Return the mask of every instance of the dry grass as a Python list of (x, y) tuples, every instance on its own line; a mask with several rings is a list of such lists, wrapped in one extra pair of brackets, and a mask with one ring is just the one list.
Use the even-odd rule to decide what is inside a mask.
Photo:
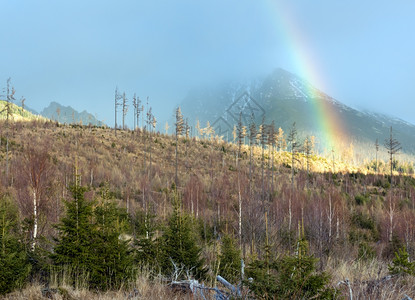
[[(144, 188), (152, 192), (151, 198), (155, 204), (156, 213), (160, 220), (164, 220), (170, 208), (166, 194), (159, 192), (170, 185), (174, 177), (175, 137), (156, 134), (151, 137), (152, 161), (151, 179), (147, 179), (149, 172), (149, 135), (133, 134), (129, 131), (119, 131), (116, 138), (113, 131), (107, 128), (73, 128), (69, 126), (58, 126), (54, 123), (33, 122), (29, 123), (15, 122), (13, 130), (2, 127), (2, 136), (7, 130), (11, 141), (9, 153), (11, 160), (12, 178), (17, 181), (20, 177), (17, 168), (13, 168), (13, 164), (20, 159), (28, 140), (31, 144), (48, 145), (48, 153), (56, 161), (53, 165), (55, 169), (52, 185), (54, 189), (47, 204), (54, 205), (57, 194), (67, 198), (66, 184), (70, 181), (76, 155), (80, 168), (82, 182), (98, 188), (102, 182), (110, 182), (114, 191), (119, 191), (118, 200), (125, 202), (126, 196), (121, 193), (125, 182), (129, 182), (131, 210), (140, 206)], [(208, 191), (213, 184), (229, 177), (229, 183), (235, 182), (237, 174), (234, 169), (237, 149), (235, 145), (212, 141), (194, 139), (187, 141), (179, 139), (179, 176), (183, 187), (190, 182), (190, 174), (196, 174), (199, 184), (189, 192), (198, 193), (198, 201), (195, 205), (196, 216), (200, 210), (200, 218), (207, 220), (217, 212), (210, 209), (208, 200), (215, 196), (220, 204), (222, 200), (223, 217), (236, 221), (235, 215), (224, 210), (231, 196), (235, 194), (229, 186), (221, 185), (217, 189), (230, 190), (230, 194), (224, 194), (222, 199)], [(387, 265), (376, 260), (367, 262), (351, 261), (345, 258), (335, 261), (329, 259), (327, 269), (332, 275), (334, 284), (347, 278), (351, 281), (355, 299), (402, 299), (405, 293), (415, 299), (415, 278), (396, 278), (386, 281), (379, 282), (388, 272)], [(131, 293), (131, 299), (186, 299), (183, 295), (174, 294), (161, 280), (149, 280), (149, 275), (143, 274), (131, 289), (101, 293), (93, 293), (81, 284), (77, 290), (62, 282), (60, 292), (51, 282), (52, 299), (127, 299)], [(278, 193), (278, 200), (274, 215), (275, 224), (270, 231), (280, 228), (284, 221), (283, 205), (288, 198), (287, 188), (289, 184), (291, 171), (289, 167), (291, 160), (289, 152), (282, 152), (275, 155), (276, 180)], [(349, 216), (353, 211), (355, 203), (351, 204), (349, 213), (348, 204), (355, 195), (365, 193), (373, 183), (367, 178), (355, 179), (345, 176), (349, 185), (338, 187), (339, 209), (342, 213), (344, 237), (347, 233)], [(330, 171), (332, 167), (332, 159), (314, 155), (311, 159), (311, 170), (315, 179), (314, 196), (314, 204), (321, 200), (321, 211), (328, 211), (328, 206), (324, 209), (326, 195), (322, 190), (331, 181), (319, 172)], [(42, 294), (42, 286), (34, 284), (10, 294), (4, 299), (46, 299)], [(254, 178), (259, 188), (262, 149), (254, 146)], [(343, 170), (366, 173), (352, 165), (335, 160), (335, 170), (339, 172)], [(248, 174), (249, 167), (249, 149), (244, 146), (243, 151), (247, 153), (240, 163)], [(386, 210), (380, 205), (377, 219), (381, 222), (387, 214)], [(55, 222), (58, 216), (45, 210), (45, 215), (50, 214), (48, 226)], [(298, 169), (306, 166), (304, 155), (298, 155), (301, 163), (296, 163)], [(5, 151), (0, 151), (0, 168), (4, 169), (4, 159)], [(351, 248), (342, 250), (346, 257), (353, 257)], [(50, 209), (57, 212), (62, 211), (63, 204), (58, 204)], [(317, 228), (312, 215), (310, 217), (309, 229)], [(245, 207), (254, 211), (255, 204)], [(343, 196), (343, 187), (350, 198)], [(297, 176), (297, 183), (301, 181), (301, 176)], [(342, 287), (346, 296), (348, 295), (346, 288)], [(44, 235), (53, 235), (45, 230)], [(382, 193), (382, 189), (378, 187), (378, 194)], [(402, 195), (406, 195), (406, 191), (402, 190)], [(374, 282), (377, 288), (371, 288)], [(267, 158), (265, 164), (267, 169), (268, 163)], [(261, 220), (253, 220), (259, 224)], [(319, 215), (315, 214), (316, 221)]]
[[(346, 285), (338, 283), (347, 279), (350, 281), (353, 295), (353, 299), (377, 299), (381, 300), (404, 299), (406, 295), (412, 298), (415, 296), (415, 277), (405, 276), (388, 278), (388, 269), (386, 264), (375, 259), (367, 261), (337, 261), (328, 259), (326, 270), (332, 275), (332, 284), (338, 286), (343, 296), (349, 300), (349, 290)], [(160, 277), (151, 280), (149, 273), (143, 272), (132, 287), (128, 289), (121, 289), (117, 291), (98, 292), (90, 291), (86, 287), (77, 289), (65, 284), (60, 286), (52, 285), (47, 289), (43, 286), (39, 284), (31, 284), (22, 290), (14, 292), (3, 297), (2, 299), (12, 300), (17, 299), (26, 299), (30, 300), (41, 299), (72, 300), (96, 300), (141, 299), (198, 299), (189, 294), (174, 292), (164, 280)], [(206, 299), (213, 299), (212, 295), (205, 292)]]
[(44, 286), (37, 284), (33, 284), (20, 291), (14, 292), (3, 297), (2, 299), (14, 300), (21, 299), (33, 300), (42, 299), (69, 300), (100, 300), (137, 299), (178, 299), (192, 299), (191, 295), (187, 295), (173, 292), (168, 286), (156, 280), (151, 282), (146, 278), (139, 278), (134, 288), (126, 290), (100, 292), (96, 292), (85, 289), (76, 289), (67, 286), (63, 286), (56, 288), (45, 289)]
[[(332, 275), (333, 283), (337, 284), (342, 281), (348, 279), (351, 285), (353, 295), (353, 299), (380, 299), (384, 300), (395, 299), (404, 299), (406, 294), (412, 298), (415, 298), (415, 277), (411, 276), (402, 276), (388, 277), (388, 268), (386, 263), (373, 259), (375, 260), (363, 261), (338, 261), (330, 260), (328, 261), (326, 270)], [(339, 287), (345, 296), (349, 298), (349, 291), (345, 284), (340, 284)]]
[[(117, 291), (106, 291), (106, 292), (90, 290), (86, 284), (82, 280), (77, 284), (78, 288), (75, 288), (67, 283), (70, 276), (66, 272), (58, 279), (58, 275), (52, 272), (49, 288), (37, 283), (27, 285), (24, 289), (8, 294), (0, 299), (11, 300), (20, 299), (35, 300), (40, 299), (69, 300), (104, 300), (133, 299), (137, 300), (142, 299), (170, 299), (174, 300), (185, 299), (195, 299), (191, 295), (173, 291), (166, 280), (162, 276), (158, 276), (152, 279), (150, 272), (144, 270), (138, 277), (133, 285), (127, 288), (122, 288)], [(211, 299), (207, 292), (204, 292), (206, 299)]]

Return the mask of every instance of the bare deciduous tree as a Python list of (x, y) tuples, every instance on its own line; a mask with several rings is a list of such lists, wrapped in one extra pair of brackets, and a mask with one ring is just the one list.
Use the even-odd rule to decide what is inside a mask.
[(297, 140), (297, 136), (296, 123), (294, 122), (292, 126), (288, 135), (287, 141), (290, 143), (291, 149), (291, 191), (289, 201), (289, 231), (291, 231), (292, 221), (292, 198), (294, 191), (294, 182), (295, 168), (294, 170), (295, 165), (295, 161), (299, 161), (296, 157), (296, 155), (299, 149), (299, 144)]
[(167, 121), (166, 120), (165, 127), (165, 134), (168, 135), (168, 129), (170, 128)]
[(292, 126), (288, 135), (287, 140), (289, 142), (291, 150), (291, 161), (292, 175), (291, 180), (292, 178), (292, 184), (294, 184), (295, 164), (296, 159), (296, 155), (299, 149), (299, 144), (297, 140), (297, 134), (296, 123), (294, 122)]
[(124, 131), (126, 129), (125, 124), (125, 118), (128, 111), (128, 98), (126, 96), (125, 91), (122, 96), (122, 117), (123, 115), (122, 122), (122, 127)]
[(274, 190), (273, 191), (274, 183), (274, 153), (276, 142), (277, 135), (276, 137), (275, 123), (274, 120), (273, 120), (268, 128), (268, 145), (270, 154), (269, 157), (271, 161), (270, 162), (269, 167), (271, 170), (271, 195), (273, 194)]
[(261, 145), (262, 152), (261, 159), (261, 171), (262, 191), (262, 198), (263, 204), (264, 206), (265, 196), (265, 182), (264, 177), (265, 157), (265, 146), (267, 143), (268, 138), (267, 131), (267, 126), (264, 122), (265, 120), (263, 119), (259, 129), (259, 135), (258, 133), (260, 143)]
[(115, 136), (117, 135), (117, 109), (121, 104), (120, 100), (122, 99), (122, 95), (120, 95), (118, 91), (118, 86), (115, 91), (115, 97), (114, 101), (115, 111), (115, 124), (114, 128)]
[(149, 178), (151, 178), (152, 158), (152, 134), (156, 126), (157, 122), (155, 117), (152, 113), (152, 108), (150, 107), (147, 112), (147, 119), (146, 121), (148, 130), (149, 142), (149, 152), (150, 156), (149, 167)]
[(306, 183), (308, 188), (309, 177), (310, 171), (310, 162), (311, 156), (313, 152), (313, 147), (314, 147), (313, 143), (313, 139), (311, 137), (307, 136), (304, 142), (304, 151), (306, 158), (306, 163), (307, 179)]
[(41, 203), (49, 181), (51, 177), (50, 170), (51, 172), (50, 158), (45, 146), (43, 149), (29, 148), (24, 152), (22, 169), (25, 179), (28, 183), (32, 197), (32, 206), (33, 228), (31, 235), (31, 247), (32, 251), (35, 249), (38, 236), (39, 214), (39, 207)]
[(20, 101), (21, 101), (22, 115), (23, 116), (25, 101), (26, 101), (25, 97), (22, 96)]
[(390, 160), (390, 179), (391, 187), (389, 203), (389, 208), (388, 212), (389, 220), (389, 225), (388, 234), (389, 242), (392, 242), (393, 238), (394, 218), (396, 207), (395, 209), (395, 204), (393, 194), (393, 157), (402, 149), (401, 146), (400, 142), (396, 140), (393, 136), (393, 130), (391, 125), (390, 130), (390, 135), (389, 139), (385, 139), (384, 145), (388, 152)]
[(141, 107), (140, 109), (141, 103), (141, 101), (138, 96), (137, 98), (135, 92), (133, 98), (134, 116), (134, 130), (136, 130), (138, 126), (139, 122), (139, 115), (141, 111)]
[(244, 139), (246, 132), (242, 123), (242, 112), (240, 112), (239, 119), (236, 128), (237, 138), (238, 152), (237, 163), (237, 167), (239, 167), (239, 160), (241, 156), (241, 150)]
[(377, 138), (375, 143), (376, 157), (376, 175), (378, 175), (378, 159), (379, 143)]
[[(14, 94), (15, 96), (15, 90), (13, 86), (11, 86), (11, 78), (7, 78), (6, 93), (6, 103), (4, 108), (0, 113), (6, 112), (6, 128), (9, 128), (9, 119), (12, 115), (12, 103), (15, 99)], [(6, 133), (6, 181), (8, 184), (9, 176), (9, 147), (8, 130)]]
[(390, 158), (390, 179), (391, 187), (393, 184), (393, 157), (402, 149), (401, 146), (400, 142), (396, 140), (393, 136), (392, 125), (390, 128), (390, 137), (387, 139), (385, 139), (384, 145), (387, 150), (388, 153)]
[(183, 116), (181, 112), (180, 107), (177, 107), (176, 112), (176, 120), (175, 124), (176, 128), (176, 158), (175, 175), (175, 179), (176, 189), (178, 186), (178, 140), (179, 136), (183, 134), (184, 128), (184, 121)]
[(252, 165), (253, 147), (254, 147), (256, 142), (256, 138), (257, 130), (254, 118), (254, 116), (252, 113), (249, 128), (249, 137), (250, 155), (250, 163), (249, 174), (250, 188), (251, 190), (252, 176)]

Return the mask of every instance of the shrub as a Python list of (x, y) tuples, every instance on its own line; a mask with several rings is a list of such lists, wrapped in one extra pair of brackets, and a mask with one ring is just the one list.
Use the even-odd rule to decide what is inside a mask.
[(355, 197), (355, 201), (357, 205), (364, 205), (369, 202), (370, 198), (364, 195), (356, 195)]
[(352, 216), (352, 222), (357, 226), (362, 229), (375, 230), (375, 223), (374, 219), (369, 216), (369, 215), (358, 212)]
[(334, 299), (336, 295), (336, 290), (328, 286), (331, 277), (326, 272), (316, 272), (316, 264), (318, 260), (311, 255), (308, 255), (308, 242), (303, 238), (297, 241), (297, 250), (295, 254), (290, 256), (285, 256), (268, 264), (262, 261), (254, 261), (247, 269), (247, 275), (252, 277), (252, 281), (247, 281), (246, 283), (257, 298), (262, 299)]
[(391, 242), (388, 242), (382, 254), (383, 254), (383, 257), (387, 259), (391, 259), (394, 257), (396, 252), (399, 252), (399, 249), (403, 248), (404, 246), (402, 242), (397, 236), (398, 235), (394, 234)]
[(363, 260), (369, 260), (375, 258), (376, 254), (375, 250), (366, 242), (364, 241), (359, 244), (358, 253), (358, 259)]
[(406, 247), (402, 247), (396, 252), (395, 253), (395, 257), (392, 262), (393, 263), (388, 265), (389, 272), (392, 274), (406, 274), (410, 275), (415, 276), (415, 263), (410, 261), (408, 251), (407, 253)]
[(352, 227), (349, 232), (349, 239), (352, 243), (364, 241), (365, 242), (377, 241), (379, 238), (379, 232), (374, 218), (366, 213), (361, 212), (357, 212), (352, 215), (351, 219)]

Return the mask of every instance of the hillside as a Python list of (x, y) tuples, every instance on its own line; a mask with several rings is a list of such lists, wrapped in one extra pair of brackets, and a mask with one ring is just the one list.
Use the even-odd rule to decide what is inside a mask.
[[(39, 113), (34, 110), (29, 108), (25, 109), (11, 102), (11, 112), (10, 119), (16, 121), (48, 120), (49, 119), (64, 124), (83, 124), (87, 125), (90, 124), (94, 126), (102, 126), (106, 124), (98, 120), (91, 114), (86, 111), (79, 112), (69, 106), (64, 106), (56, 102), (51, 102), (48, 107), (45, 108)], [(7, 115), (5, 109), (6, 102), (0, 99), (0, 119), (6, 119)]]
[(325, 132), (322, 132), (321, 123), (327, 122), (328, 116), (321, 115), (322, 111), (330, 112), (330, 118), (334, 119), (336, 124), (328, 124), (333, 134), (342, 144), (340, 149), (345, 149), (352, 143), (357, 151), (366, 153), (373, 148), (377, 138), (382, 145), (384, 138), (388, 138), (390, 126), (393, 126), (396, 137), (402, 144), (403, 151), (410, 154), (415, 154), (415, 126), (399, 119), (379, 114), (359, 111), (349, 107), (319, 90), (303, 79), (283, 69), (277, 69), (270, 75), (247, 82), (233, 82), (214, 87), (192, 90), (180, 104), (184, 114), (189, 116), (193, 127), (198, 119), (203, 127), (208, 120), (217, 133), (229, 138), (240, 113), (242, 111), (244, 124), (248, 125), (251, 114), (253, 113), (257, 124), (261, 123), (263, 116), (268, 124), (273, 121), (287, 133), (292, 125), (296, 121), (298, 131), (304, 136), (311, 135), (317, 137), (319, 151), (324, 152), (330, 150), (325, 148), (324, 141)]
[[(129, 251), (134, 254), (128, 264), (134, 267), (140, 276), (147, 276), (147, 297), (158, 297), (148, 291), (160, 292), (160, 282), (172, 280), (170, 260), (164, 255), (191, 255), (165, 245), (185, 236), (191, 236), (206, 272), (200, 279), (208, 286), (214, 286), (217, 272), (231, 280), (232, 274), (220, 267), (225, 236), (230, 236), (242, 251), (235, 254), (244, 258), (249, 276), (260, 282), (255, 271), (269, 259), (277, 261), (284, 255), (296, 255), (296, 244), (302, 235), (298, 229), (301, 223), (310, 252), (318, 261), (315, 272), (326, 271), (331, 275), (330, 286), (337, 287), (342, 295), (348, 295), (348, 289), (336, 284), (347, 277), (352, 283), (355, 297), (392, 299), (415, 292), (413, 278), (394, 277), (390, 280), (379, 282), (377, 290), (370, 289), (369, 285), (389, 274), (387, 264), (392, 262), (395, 251), (405, 245), (411, 258), (415, 253), (415, 179), (407, 174), (401, 174), (395, 169), (392, 189), (387, 174), (388, 166), (382, 161), (379, 174), (364, 165), (357, 167), (341, 161), (333, 161), (313, 154), (309, 159), (311, 172), (307, 173), (307, 160), (304, 154), (297, 154), (293, 161), (290, 153), (257, 147), (250, 148), (243, 145), (238, 160), (238, 147), (217, 138), (205, 139), (179, 137), (178, 142), (178, 181), (175, 180), (176, 138), (158, 133), (138, 132), (119, 130), (116, 137), (113, 130), (107, 128), (75, 125), (65, 126), (54, 121), (14, 122), (1, 132), (0, 167), (2, 174), (0, 181), (0, 198), (12, 202), (17, 212), (17, 222), (22, 230), (9, 233), (19, 236), (27, 249), (39, 249), (30, 277), (34, 280), (43, 274), (51, 286), (59, 286), (59, 276), (71, 276), (66, 273), (53, 273), (58, 266), (48, 253), (57, 249), (58, 224), (71, 212), (67, 205), (83, 198), (73, 198), (74, 184), (85, 187), (85, 198), (91, 210), (96, 210), (97, 216), (84, 219), (90, 222), (106, 217), (94, 225), (104, 233), (89, 251), (106, 250), (93, 259), (106, 258), (111, 253), (106, 243), (113, 237), (118, 241), (120, 236), (130, 236)], [(188, 233), (175, 235), (169, 241), (169, 234), (176, 224), (189, 224)], [(142, 292), (142, 278), (122, 287), (131, 292), (135, 287)], [(4, 141), (6, 136), (10, 137), (8, 163)], [(114, 284), (111, 278), (100, 277), (101, 284)], [(38, 196), (34, 215), (33, 189)], [(93, 290), (95, 281), (82, 285)], [(193, 268), (183, 260), (184, 267)], [(178, 223), (173, 222), (175, 216), (179, 216)], [(152, 281), (159, 276), (166, 279)], [(88, 268), (100, 267), (95, 263)], [(111, 205), (115, 205), (120, 210), (114, 210)], [(39, 179), (32, 182), (33, 175)]]
[[(11, 103), (11, 115), (9, 116), (10, 120), (19, 121), (45, 120), (45, 118), (41, 116), (34, 114), (31, 112), (20, 107), (13, 103)], [(3, 120), (7, 118), (6, 105), (6, 101), (0, 100), (0, 119)]]

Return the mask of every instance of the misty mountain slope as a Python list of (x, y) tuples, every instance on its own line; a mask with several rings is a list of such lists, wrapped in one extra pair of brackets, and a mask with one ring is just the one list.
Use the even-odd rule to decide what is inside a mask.
[(91, 114), (86, 111), (79, 112), (74, 109), (70, 106), (64, 106), (56, 102), (51, 102), (48, 107), (44, 108), (40, 113), (41, 115), (53, 120), (55, 120), (61, 123), (68, 123), (66, 124), (74, 123), (78, 123), (82, 122), (85, 125), (91, 124), (92, 125), (101, 126), (105, 124), (98, 120)]
[[(353, 143), (356, 150), (366, 149), (373, 147), (377, 138), (382, 146), (384, 141), (389, 135), (390, 126), (393, 126), (395, 137), (402, 143), (403, 151), (407, 153), (415, 154), (415, 126), (399, 119), (379, 114), (359, 111), (347, 106), (314, 87), (306, 81), (295, 75), (282, 69), (277, 69), (271, 75), (251, 81), (223, 84), (218, 87), (193, 90), (187, 95), (180, 105), (185, 117), (189, 117), (189, 123), (193, 126), (198, 119), (203, 128), (208, 120), (214, 128), (216, 133), (231, 140), (233, 127), (237, 122), (241, 111), (243, 116), (243, 124), (248, 125), (252, 113), (258, 125), (264, 117), (267, 124), (274, 120), (276, 126), (287, 132), (295, 121), (300, 136), (313, 135), (319, 140), (323, 139), (324, 134), (321, 124), (326, 121), (328, 113), (331, 120), (335, 120), (335, 125), (328, 123), (329, 130), (344, 143), (340, 147), (345, 147)], [(320, 143), (319, 151), (327, 151)]]

